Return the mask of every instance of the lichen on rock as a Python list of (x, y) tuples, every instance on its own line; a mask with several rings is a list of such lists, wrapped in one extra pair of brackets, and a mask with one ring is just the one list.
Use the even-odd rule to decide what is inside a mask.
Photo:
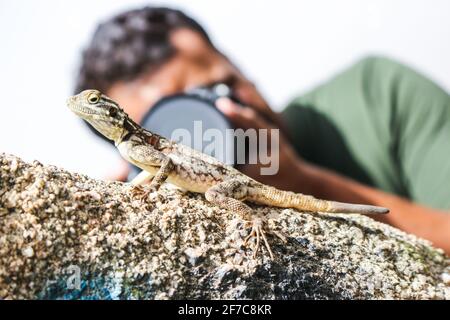
[(44, 166), (37, 162), (29, 164), (12, 155), (0, 154), (0, 299), (181, 299), (391, 299), (450, 299), (450, 290), (448, 284), (449, 260), (440, 249), (433, 248), (430, 243), (361, 215), (302, 213), (295, 210), (253, 206), (256, 211), (269, 217), (269, 226), (289, 236), (286, 244), (275, 238), (268, 238), (276, 257), (272, 262), (263, 247), (255, 259), (251, 248), (245, 247), (242, 240), (248, 233), (238, 215), (209, 204), (202, 195), (187, 193), (169, 186), (164, 186), (145, 203), (132, 196), (130, 184), (96, 180), (52, 166)]

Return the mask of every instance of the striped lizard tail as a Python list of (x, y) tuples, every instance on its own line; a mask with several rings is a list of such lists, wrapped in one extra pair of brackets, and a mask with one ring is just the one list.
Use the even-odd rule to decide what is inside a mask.
[(334, 213), (348, 213), (371, 214), (388, 214), (389, 209), (381, 207), (368, 205), (344, 203), (340, 202), (323, 200), (317, 199), (312, 196), (276, 189), (276, 188), (264, 185), (262, 193), (253, 195), (250, 193), (248, 200), (268, 205), (287, 208), (294, 208), (301, 211), (323, 212)]

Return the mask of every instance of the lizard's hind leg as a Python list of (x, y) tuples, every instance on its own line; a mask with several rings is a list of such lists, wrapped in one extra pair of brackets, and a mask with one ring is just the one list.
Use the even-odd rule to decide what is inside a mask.
[(256, 237), (256, 244), (254, 250), (254, 258), (256, 255), (260, 246), (260, 241), (262, 238), (272, 260), (274, 256), (266, 237), (266, 234), (273, 233), (265, 230), (266, 221), (264, 217), (257, 216), (250, 207), (243, 202), (246, 198), (248, 192), (247, 183), (239, 179), (233, 179), (222, 182), (208, 189), (205, 194), (206, 199), (210, 202), (222, 208), (236, 212), (240, 214), (248, 225), (252, 226), (252, 229), (248, 237), (245, 239), (244, 244), (246, 244), (250, 238)]

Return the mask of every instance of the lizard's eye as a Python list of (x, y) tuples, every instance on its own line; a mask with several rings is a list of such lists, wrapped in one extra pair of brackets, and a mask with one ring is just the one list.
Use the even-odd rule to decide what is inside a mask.
[(99, 102), (100, 98), (97, 94), (93, 93), (88, 96), (88, 102), (91, 104), (95, 104)]
[(110, 107), (109, 110), (109, 114), (111, 117), (115, 117), (117, 114), (117, 109), (114, 107)]

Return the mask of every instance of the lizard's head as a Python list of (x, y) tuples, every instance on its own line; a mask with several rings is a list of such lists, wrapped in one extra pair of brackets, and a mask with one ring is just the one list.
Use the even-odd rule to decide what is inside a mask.
[(88, 122), (97, 130), (107, 138), (118, 143), (128, 132), (125, 124), (128, 120), (128, 116), (118, 104), (97, 90), (86, 90), (74, 96), (69, 97), (67, 101), (68, 107), (77, 115)]

